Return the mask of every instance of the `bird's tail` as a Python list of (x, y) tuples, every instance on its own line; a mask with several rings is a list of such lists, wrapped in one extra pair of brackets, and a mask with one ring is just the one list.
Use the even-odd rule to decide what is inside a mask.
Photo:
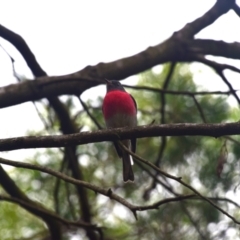
[[(134, 180), (134, 174), (132, 168), (131, 161), (129, 153), (127, 153), (127, 152), (123, 150), (122, 153), (123, 169), (123, 178), (124, 182), (131, 181), (133, 182)], [(128, 145), (130, 144), (126, 144)], [(126, 146), (128, 147), (130, 146)]]

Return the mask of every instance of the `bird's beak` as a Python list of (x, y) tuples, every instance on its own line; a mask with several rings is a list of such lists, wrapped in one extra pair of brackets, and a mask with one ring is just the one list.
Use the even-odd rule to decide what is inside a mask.
[(109, 79), (104, 78), (104, 80), (107, 85), (111, 85), (112, 84), (111, 81), (107, 80)]

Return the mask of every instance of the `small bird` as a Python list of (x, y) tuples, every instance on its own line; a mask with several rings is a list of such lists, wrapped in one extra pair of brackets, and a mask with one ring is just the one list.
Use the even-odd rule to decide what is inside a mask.
[[(125, 90), (119, 81), (113, 80), (106, 80), (107, 87), (107, 91), (105, 96), (103, 102), (102, 110), (105, 121), (107, 128), (133, 127), (137, 125), (137, 105), (135, 99), (128, 93)], [(123, 164), (123, 178), (124, 182), (130, 181), (134, 181), (134, 174), (132, 169), (130, 155), (125, 151), (115, 142), (114, 143), (115, 147), (119, 157), (122, 158)], [(125, 140), (121, 141), (126, 147), (130, 149), (134, 152), (136, 151), (136, 138), (132, 138), (131, 140)]]

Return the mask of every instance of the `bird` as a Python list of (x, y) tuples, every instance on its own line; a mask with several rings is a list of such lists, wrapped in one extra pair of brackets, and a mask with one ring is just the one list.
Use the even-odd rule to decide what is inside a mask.
[[(102, 110), (107, 129), (115, 128), (128, 127), (133, 127), (137, 126), (137, 105), (135, 99), (127, 92), (126, 92), (124, 88), (120, 82), (116, 80), (109, 80), (105, 79), (106, 83), (106, 94), (103, 100)], [(114, 142), (115, 147), (118, 155), (122, 159), (123, 167), (123, 181), (126, 182), (130, 181), (134, 183), (134, 174), (132, 168), (131, 159), (129, 153), (120, 147), (118, 143)], [(122, 140), (121, 142), (129, 149), (135, 153), (136, 151), (136, 138), (132, 138), (129, 140)]]

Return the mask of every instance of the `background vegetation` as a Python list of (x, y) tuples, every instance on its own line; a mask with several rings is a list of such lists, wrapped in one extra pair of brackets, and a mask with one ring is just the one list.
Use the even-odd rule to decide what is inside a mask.
[[(205, 55), (223, 56), (234, 59), (240, 59), (240, 43), (227, 43), (219, 41), (194, 39), (194, 35), (212, 23), (219, 17), (230, 10), (239, 15), (240, 10), (235, 1), (218, 0), (211, 10), (174, 34), (167, 41), (133, 56), (113, 62), (85, 68), (77, 73), (58, 77), (49, 77), (36, 61), (33, 54), (21, 37), (0, 25), (0, 36), (14, 45), (21, 53), (35, 77), (34, 81), (18, 77), (18, 83), (1, 88), (0, 95), (2, 108), (28, 101), (37, 102), (36, 108), (45, 127), (42, 131), (28, 132), (28, 137), (0, 140), (0, 151), (29, 148), (35, 149), (32, 157), (19, 162), (0, 158), (0, 201), (0, 235), (2, 240), (13, 239), (126, 239), (237, 239), (239, 235), (239, 205), (236, 199), (239, 189), (239, 171), (240, 143), (238, 123), (233, 125), (223, 124), (228, 134), (217, 132), (213, 134), (199, 134), (193, 130), (192, 134), (152, 136), (150, 132), (143, 138), (139, 138), (137, 144), (137, 154), (143, 161), (136, 158), (134, 166), (135, 182), (125, 184), (122, 179), (122, 164), (110, 142), (103, 141), (104, 136), (96, 142), (93, 135), (88, 144), (78, 144), (70, 134), (85, 130), (94, 132), (105, 127), (101, 110), (102, 98), (97, 96), (90, 97), (87, 102), (82, 101), (81, 94), (92, 87), (103, 83), (104, 78), (121, 80), (136, 73), (137, 80), (134, 86), (124, 86), (135, 97), (138, 107), (138, 125), (167, 127), (176, 126), (180, 129), (194, 124), (201, 129), (203, 123), (213, 129), (220, 123), (238, 122), (238, 108), (229, 105), (228, 97), (232, 95), (239, 104), (237, 91), (224, 74), (225, 69), (240, 73), (238, 67), (209, 60)], [(190, 69), (192, 61), (198, 61), (212, 68), (228, 87), (229, 91), (208, 91), (194, 82), (194, 74)], [(133, 135), (143, 131), (139, 128), (134, 130)], [(17, 168), (3, 168), (5, 164), (14, 166)], [(49, 137), (57, 134), (56, 138), (40, 138), (45, 135)], [(65, 142), (59, 138), (67, 134)], [(59, 95), (68, 95), (59, 100)], [(75, 141), (75, 144), (68, 144), (67, 141)], [(51, 148), (58, 143), (61, 147)], [(153, 67), (161, 64), (157, 69)], [(209, 136), (222, 136), (217, 138)]]

